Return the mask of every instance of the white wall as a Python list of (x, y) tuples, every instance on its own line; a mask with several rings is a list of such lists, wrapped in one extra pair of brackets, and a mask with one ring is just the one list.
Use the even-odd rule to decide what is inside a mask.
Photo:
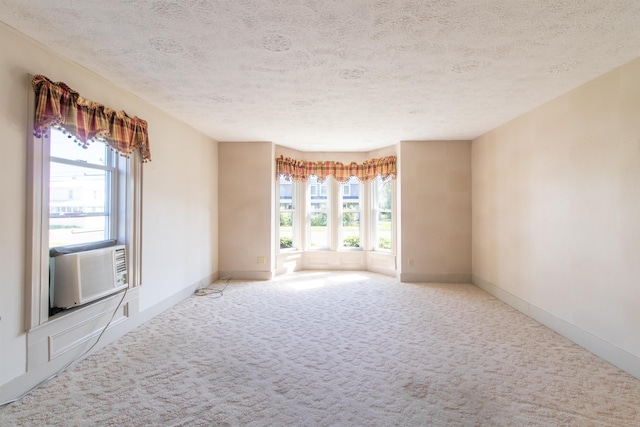
[(85, 69), (55, 54), (0, 23), (0, 127), (2, 131), (0, 165), (3, 183), (0, 187), (0, 199), (3, 204), (0, 214), (1, 233), (0, 252), (0, 387), (25, 373), (26, 368), (25, 299), (25, 256), (27, 171), (26, 166), (27, 139), (31, 132), (27, 127), (28, 116), (27, 97), (31, 90), (29, 74), (43, 74), (55, 81), (63, 81), (85, 97), (148, 120), (153, 162), (143, 165), (142, 286), (139, 291), (141, 316), (158, 310), (177, 295), (183, 294), (201, 280), (209, 280), (217, 274), (217, 210), (217, 143)]
[(640, 220), (640, 60), (635, 60), (472, 141), (473, 201), (473, 281), (635, 375), (640, 376)]

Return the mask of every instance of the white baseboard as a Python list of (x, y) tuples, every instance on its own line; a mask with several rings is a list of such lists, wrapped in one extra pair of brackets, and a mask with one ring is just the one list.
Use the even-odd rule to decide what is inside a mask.
[(466, 273), (410, 273), (402, 272), (400, 275), (400, 281), (411, 283), (420, 283), (424, 282), (435, 283), (471, 283), (471, 275)]
[(274, 276), (274, 272), (270, 271), (221, 271), (218, 277), (224, 278), (229, 277), (233, 279), (242, 280), (271, 280)]
[(519, 311), (535, 320), (615, 366), (635, 377), (640, 379), (640, 358), (580, 328), (545, 311), (510, 293), (496, 285), (473, 274), (472, 283)]

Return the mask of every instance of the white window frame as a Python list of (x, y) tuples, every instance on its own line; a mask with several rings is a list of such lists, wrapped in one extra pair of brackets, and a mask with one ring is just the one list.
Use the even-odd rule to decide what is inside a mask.
[[(342, 192), (345, 184), (335, 180), (332, 176), (328, 176), (326, 180), (327, 186), (327, 220), (328, 246), (320, 248), (311, 247), (311, 196), (320, 194), (317, 184), (306, 181), (299, 182), (295, 191), (297, 199), (296, 210), (294, 217), (294, 225), (297, 221), (297, 227), (294, 226), (294, 249), (279, 249), (279, 230), (276, 235), (275, 247), (277, 254), (292, 250), (301, 251), (327, 251), (336, 252), (360, 250), (378, 252), (382, 254), (396, 255), (396, 226), (397, 216), (396, 179), (390, 180), (391, 184), (391, 249), (382, 249), (378, 247), (377, 230), (377, 214), (379, 210), (375, 204), (376, 180), (360, 184), (360, 248), (342, 247)], [(279, 180), (276, 180), (276, 203), (274, 209), (277, 231), (279, 228)]]
[(276, 198), (277, 202), (276, 207), (276, 214), (275, 216), (277, 221), (276, 228), (276, 248), (278, 252), (297, 251), (301, 246), (300, 231), (300, 222), (299, 205), (298, 200), (300, 200), (299, 187), (301, 187), (300, 183), (293, 180), (290, 181), (292, 186), (291, 191), (291, 209), (285, 210), (285, 211), (291, 212), (292, 220), (292, 248), (280, 248), (280, 213), (284, 211), (280, 211), (280, 181), (285, 178), (281, 176), (276, 181)]
[[(27, 240), (28, 267), (26, 273), (26, 329), (32, 329), (49, 321), (49, 175), (50, 153), (48, 140), (44, 140), (48, 134), (38, 137), (33, 135), (34, 116), (30, 115), (27, 134), (28, 155), (27, 218)], [(142, 163), (139, 153), (135, 152), (130, 155), (128, 162), (124, 157), (117, 156), (117, 167), (119, 176), (118, 185), (119, 201), (117, 209), (118, 224), (116, 234), (119, 242), (126, 245), (127, 252), (129, 288), (141, 285), (141, 237)], [(29, 111), (35, 111), (35, 93), (29, 90)]]

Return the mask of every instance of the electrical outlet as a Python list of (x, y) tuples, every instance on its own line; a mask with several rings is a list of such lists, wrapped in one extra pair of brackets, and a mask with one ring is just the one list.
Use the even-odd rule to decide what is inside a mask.
[(408, 259), (408, 265), (409, 267), (413, 267), (414, 265), (414, 260), (412, 259)]
[(263, 256), (259, 256), (257, 259), (257, 264), (262, 265), (266, 264), (266, 258)]

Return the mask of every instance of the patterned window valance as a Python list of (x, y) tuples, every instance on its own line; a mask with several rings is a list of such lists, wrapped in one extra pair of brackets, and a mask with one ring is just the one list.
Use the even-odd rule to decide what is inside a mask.
[(395, 178), (397, 173), (396, 168), (396, 156), (392, 156), (376, 159), (369, 160), (359, 164), (355, 162), (348, 164), (332, 161), (309, 161), (309, 162), (287, 158), (280, 156), (276, 161), (276, 178), (282, 176), (295, 181), (305, 181), (312, 175), (316, 176), (319, 181), (323, 181), (330, 175), (340, 182), (344, 182), (348, 181), (350, 177), (355, 176), (362, 182), (367, 182), (373, 180), (378, 176)]
[(143, 162), (150, 161), (150, 148), (146, 121), (135, 117), (130, 117), (123, 111), (116, 111), (101, 104), (85, 99), (65, 84), (61, 82), (54, 83), (46, 77), (41, 75), (35, 75), (32, 80), (32, 86), (36, 94), (36, 107), (34, 133), (38, 137), (42, 136), (49, 127), (57, 127), (67, 132), (81, 142), (85, 148), (92, 140), (101, 140), (125, 157), (135, 150), (139, 149)]

